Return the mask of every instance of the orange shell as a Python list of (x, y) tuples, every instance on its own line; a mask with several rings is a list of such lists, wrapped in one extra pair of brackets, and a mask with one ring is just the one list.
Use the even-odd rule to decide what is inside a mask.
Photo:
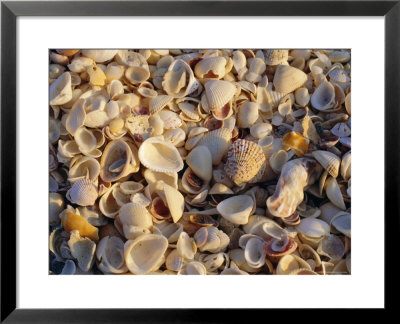
[(96, 242), (99, 238), (98, 233), (98, 228), (92, 225), (85, 219), (79, 215), (72, 213), (74, 212), (66, 211), (63, 215), (61, 219), (62, 225), (65, 231), (69, 233), (74, 230), (78, 230), (81, 237), (86, 237)]
[(296, 155), (300, 157), (307, 153), (309, 144), (309, 139), (308, 139), (297, 133), (292, 131), (293, 132), (286, 133), (283, 138), (282, 141), (282, 147), (286, 150), (292, 149), (296, 154)]
[(60, 49), (56, 50), (58, 54), (66, 56), (71, 56), (77, 53), (80, 50), (74, 49)]

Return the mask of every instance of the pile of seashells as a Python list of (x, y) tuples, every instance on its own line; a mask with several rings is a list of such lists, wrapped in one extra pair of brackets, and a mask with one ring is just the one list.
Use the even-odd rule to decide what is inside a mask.
[(214, 50), (83, 50), (63, 49), (50, 51), (49, 80), (49, 143), (49, 222), (50, 244), (49, 273), (54, 274), (171, 274), (349, 274), (351, 259), (351, 71), (349, 50), (264, 49)]

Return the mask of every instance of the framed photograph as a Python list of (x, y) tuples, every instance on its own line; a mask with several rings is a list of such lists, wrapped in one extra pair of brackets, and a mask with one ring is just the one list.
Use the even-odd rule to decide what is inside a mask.
[(398, 212), (398, 139), (400, 8), (398, 1), (231, 1), (22, 2), (2, 1), (1, 107), (1, 321), (13, 322), (177, 322), (211, 321), (203, 309), (214, 309), (212, 322), (233, 320), (239, 310), (250, 309), (259, 317), (268, 308), (390, 308), (390, 259), (399, 227), (391, 221)]

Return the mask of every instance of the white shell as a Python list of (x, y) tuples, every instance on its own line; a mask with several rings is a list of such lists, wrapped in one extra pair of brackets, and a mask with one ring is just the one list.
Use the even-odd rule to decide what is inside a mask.
[(177, 244), (177, 249), (179, 256), (180, 256), (186, 260), (192, 260), (197, 250), (197, 247), (193, 239), (189, 237), (189, 235), (185, 232), (181, 232)]
[(323, 151), (319, 150), (317, 151), (313, 151), (312, 154), (317, 161), (323, 166), (325, 170), (327, 170), (331, 176), (335, 178), (337, 177), (339, 173), (340, 163), (341, 162), (340, 158), (336, 155), (328, 151)]
[(205, 58), (196, 64), (194, 71), (195, 71), (196, 76), (200, 79), (221, 79), (225, 74), (225, 65), (227, 64), (227, 60), (223, 57), (217, 56), (213, 57), (209, 57)]
[(98, 196), (97, 187), (93, 184), (91, 180), (87, 179), (82, 179), (77, 181), (76, 181), (68, 191), (66, 195), (67, 199), (73, 203), (77, 204), (81, 206), (93, 206)]
[(165, 74), (163, 78), (162, 85), (167, 94), (175, 98), (182, 98), (197, 90), (200, 86), (199, 82), (195, 78), (193, 72), (189, 65), (184, 61), (180, 59), (176, 59), (171, 65), (170, 63), (168, 70)]
[(250, 196), (246, 195), (238, 195), (224, 200), (217, 205), (217, 209), (220, 214), (226, 219), (231, 222), (238, 225), (243, 224), (247, 224), (248, 220), (253, 208), (254, 203)]
[(204, 87), (209, 108), (213, 110), (220, 108), (227, 104), (232, 98), (236, 92), (236, 88), (234, 84), (230, 82), (221, 80), (211, 80), (206, 83)]
[(213, 165), (218, 165), (228, 150), (231, 143), (232, 133), (233, 132), (226, 128), (220, 128), (207, 133), (200, 140), (198, 145), (202, 145), (206, 146), (209, 150), (212, 156)]
[(314, 238), (318, 238), (327, 235), (329, 232), (329, 224), (322, 220), (314, 218), (305, 218), (301, 220), (300, 224), (296, 226), (296, 230), (301, 233), (307, 236)]
[(190, 152), (186, 158), (186, 162), (195, 174), (203, 180), (207, 182), (211, 180), (212, 176), (212, 156), (208, 148), (202, 145), (198, 145)]
[(50, 86), (50, 105), (60, 105), (64, 104), (68, 102), (72, 99), (72, 94), (71, 75), (69, 72), (65, 72), (56, 79)]
[(312, 106), (318, 110), (323, 111), (333, 107), (335, 103), (335, 89), (333, 85), (329, 82), (325, 81), (320, 84), (312, 95), (311, 98), (311, 102)]
[(257, 237), (251, 237), (247, 242), (245, 246), (244, 256), (246, 260), (246, 261), (250, 266), (254, 268), (258, 268), (262, 267), (265, 263), (265, 258), (266, 254), (264, 250), (263, 245), (264, 244), (262, 239)]
[(78, 231), (76, 229), (70, 233), (70, 238), (68, 242), (68, 245), (70, 249), (72, 256), (77, 259), (78, 266), (81, 270), (85, 272), (89, 271), (93, 264), (96, 247), (96, 244), (88, 238), (84, 238), (80, 236)]
[(125, 264), (124, 257), (124, 243), (119, 237), (113, 236), (106, 236), (101, 239), (97, 245), (96, 255), (98, 262), (97, 267), (104, 273), (111, 273), (118, 274), (127, 272), (128, 270)]
[(116, 54), (117, 54), (118, 50), (101, 50), (95, 49), (91, 50), (89, 49), (83, 50), (85, 49), (81, 50), (83, 56), (90, 58), (96, 62), (96, 63), (100, 63), (111, 60)]
[(339, 208), (343, 210), (347, 209), (346, 208), (340, 188), (335, 178), (331, 177), (329, 177), (326, 181), (325, 183), (326, 187), (326, 192), (327, 196), (332, 203)]
[(341, 176), (342, 176), (344, 180), (348, 181), (351, 177), (351, 151), (348, 151), (342, 158), (342, 160), (340, 170)]
[(281, 93), (290, 93), (294, 91), (304, 85), (307, 80), (307, 75), (302, 71), (296, 68), (292, 67), (288, 65), (279, 65), (276, 71), (274, 76), (273, 83), (277, 91)]
[(237, 121), (237, 126), (241, 128), (248, 128), (252, 126), (255, 123), (259, 116), (258, 111), (259, 111), (259, 107), (257, 103), (247, 101), (242, 105), (241, 105), (238, 110)]

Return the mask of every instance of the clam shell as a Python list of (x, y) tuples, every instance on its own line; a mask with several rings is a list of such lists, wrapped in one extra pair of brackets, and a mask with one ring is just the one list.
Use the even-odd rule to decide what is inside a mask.
[(171, 186), (165, 183), (163, 183), (163, 188), (166, 202), (174, 222), (174, 223), (178, 222), (181, 217), (182, 217), (184, 209), (184, 198), (183, 196), (178, 190)]
[(212, 155), (212, 159), (213, 165), (218, 165), (228, 150), (231, 143), (232, 133), (229, 129), (225, 128), (220, 128), (206, 133), (200, 140), (198, 145), (203, 145), (207, 147)]
[(163, 88), (167, 94), (176, 98), (182, 98), (197, 90), (199, 86), (199, 82), (195, 78), (192, 70), (188, 64), (182, 59), (177, 59), (169, 65), (168, 70), (164, 75), (162, 83)]
[(124, 243), (119, 237), (113, 236), (104, 236), (99, 242), (97, 246), (96, 253), (96, 257), (98, 261), (97, 265), (99, 269), (104, 273), (109, 273), (118, 274), (127, 272), (128, 270), (125, 264), (124, 257)]
[(265, 72), (266, 68), (266, 65), (263, 59), (256, 57), (251, 60), (249, 68), (247, 73), (245, 77), (247, 81), (252, 82), (257, 82), (261, 81), (261, 75)]
[(237, 89), (233, 83), (227, 81), (219, 80), (211, 80), (206, 83), (204, 87), (209, 108), (212, 110), (218, 109), (223, 107), (232, 99), (235, 94)]
[(271, 134), (272, 130), (272, 125), (269, 123), (259, 123), (252, 125), (250, 128), (250, 134), (255, 138), (260, 139), (265, 137)]
[(76, 130), (74, 137), (75, 141), (79, 148), (82, 153), (87, 153), (91, 152), (96, 148), (97, 140), (93, 133), (91, 131), (84, 127), (80, 127), (80, 128)]
[(134, 240), (129, 240), (125, 242), (124, 249), (125, 262), (130, 272), (134, 274), (146, 274), (158, 269), (164, 261), (164, 254), (168, 247), (168, 241), (164, 236), (153, 234), (145, 234), (138, 237)]
[(186, 260), (192, 260), (197, 250), (197, 248), (196, 244), (193, 239), (189, 237), (189, 235), (185, 232), (181, 232), (177, 244), (177, 249), (179, 256)]
[(201, 227), (194, 235), (194, 239), (198, 248), (199, 248), (200, 252), (208, 251), (213, 253), (217, 253), (225, 250), (229, 244), (229, 237), (221, 230), (213, 226), (209, 226), (207, 227)]
[(70, 238), (68, 243), (72, 256), (77, 259), (78, 266), (81, 270), (85, 272), (89, 271), (92, 266), (94, 262), (94, 257), (96, 248), (96, 244), (88, 238), (84, 238), (80, 236), (78, 231), (75, 230), (71, 232)]
[(245, 246), (244, 256), (246, 261), (250, 266), (254, 268), (258, 268), (262, 267), (265, 263), (265, 258), (266, 254), (263, 247), (263, 240), (257, 237), (253, 237), (248, 240)]
[(133, 144), (122, 139), (118, 139), (109, 142), (105, 148), (102, 155), (100, 165), (101, 165), (100, 176), (102, 180), (108, 182), (112, 182), (120, 179), (127, 176), (132, 173), (139, 171), (139, 162), (137, 148)]
[(311, 268), (306, 261), (305, 261), (296, 255), (294, 254), (289, 254), (291, 255), (286, 255), (284, 256), (280, 259), (276, 268), (276, 274), (281, 275), (286, 275), (291, 273), (295, 273), (295, 271), (299, 271), (301, 269), (306, 269), (310, 271), (311, 271)]
[(252, 126), (257, 120), (259, 116), (258, 112), (259, 108), (257, 103), (251, 102), (248, 101), (243, 104), (239, 108), (237, 116), (237, 126), (241, 128), (248, 128)]
[(215, 183), (209, 191), (208, 194), (213, 195), (219, 195), (224, 194), (222, 195), (230, 194), (234, 194), (234, 193), (229, 187), (224, 184), (220, 183)]
[(271, 155), (269, 159), (269, 163), (272, 169), (275, 173), (280, 173), (284, 165), (285, 165), (289, 158), (287, 152), (283, 150), (279, 150)]
[(345, 100), (345, 107), (348, 114), (351, 115), (351, 92), (350, 92), (346, 95)]
[(182, 267), (180, 271), (177, 273), (180, 275), (205, 275), (207, 274), (207, 270), (205, 266), (200, 262), (196, 261), (190, 261), (192, 262), (185, 263)]
[(151, 114), (154, 114), (162, 109), (167, 105), (173, 100), (173, 97), (172, 96), (164, 95), (158, 95), (158, 96), (150, 100), (149, 105), (149, 109)]
[(143, 173), (143, 175), (147, 183), (150, 184), (155, 183), (160, 180), (176, 189), (178, 188), (178, 176), (177, 172), (173, 172), (169, 173), (165, 172), (160, 172), (154, 171), (150, 169), (146, 169)]
[(71, 74), (68, 72), (66, 72), (62, 74), (50, 85), (50, 92), (49, 96), (50, 101), (50, 105), (62, 105), (68, 102), (72, 99), (72, 95)]
[(68, 181), (72, 184), (81, 179), (82, 178), (87, 178), (93, 182), (96, 182), (100, 173), (100, 166), (99, 162), (95, 159), (91, 157), (87, 157), (81, 156), (76, 159), (73, 163), (71, 161), (70, 168), (68, 174)]
[(327, 196), (332, 203), (339, 208), (343, 210), (347, 209), (346, 208), (340, 188), (335, 178), (331, 177), (329, 177), (326, 181), (325, 183)]
[(118, 50), (107, 50), (89, 49), (85, 49), (81, 50), (81, 52), (83, 56), (90, 58), (96, 62), (96, 63), (100, 63), (111, 60), (116, 54), (117, 54)]
[(59, 214), (63, 211), (64, 207), (64, 199), (62, 195), (58, 193), (52, 192), (49, 195), (49, 222), (51, 226), (55, 226), (59, 224), (60, 222)]
[(168, 255), (166, 259), (165, 265), (168, 270), (177, 271), (179, 271), (182, 267), (184, 263), (184, 258), (180, 256), (177, 250), (178, 249), (173, 249)]
[(310, 100), (310, 96), (309, 92), (307, 88), (303, 87), (304, 88), (298, 88), (295, 92), (295, 100), (298, 105), (302, 107), (304, 107), (308, 104)]
[(202, 60), (198, 63), (196, 65), (194, 70), (196, 75), (199, 79), (222, 79), (225, 74), (225, 67), (227, 63), (227, 61), (224, 57), (216, 56), (214, 57), (209, 57)]
[(335, 262), (341, 260), (345, 253), (345, 248), (343, 243), (341, 239), (334, 235), (328, 235), (330, 236), (326, 236), (321, 240), (317, 249), (318, 254), (321, 255), (326, 256), (330, 259), (329, 262)]
[(217, 209), (221, 216), (233, 223), (239, 225), (243, 224), (247, 224), (248, 220), (253, 208), (254, 203), (251, 197), (247, 195), (238, 195), (224, 200), (217, 205)]
[(351, 131), (349, 127), (346, 123), (338, 123), (331, 129), (331, 133), (339, 137), (349, 137), (351, 133)]
[[(148, 229), (153, 225), (152, 218), (150, 214), (145, 207), (141, 205), (136, 203), (131, 202), (126, 204), (125, 204), (120, 208), (119, 213), (119, 219), (123, 225), (129, 225), (136, 226)], [(124, 232), (125, 234), (125, 227)]]
[(68, 132), (72, 135), (74, 135), (77, 130), (82, 126), (83, 126), (86, 118), (86, 113), (84, 107), (85, 103), (85, 99), (80, 99), (74, 104), (67, 117), (65, 127)]
[(341, 212), (337, 214), (336, 214), (331, 221), (331, 225), (332, 225), (339, 231), (348, 237), (351, 237), (351, 214), (346, 212)]
[(305, 218), (301, 220), (300, 224), (296, 226), (296, 230), (304, 235), (314, 238), (319, 238), (329, 234), (329, 224), (322, 220), (314, 218)]
[(184, 164), (181, 156), (179, 152), (175, 146), (170, 143), (165, 141), (160, 138), (156, 137), (151, 137), (144, 141), (141, 145), (138, 153), (140, 162), (145, 166), (150, 169), (157, 172), (178, 172), (183, 169)]
[(258, 179), (255, 179), (264, 165), (265, 160), (265, 156), (261, 147), (257, 144), (253, 142), (245, 140), (238, 140), (228, 149), (227, 161), (224, 167), (226, 174), (238, 185), (244, 182), (254, 181)]
[(275, 65), (284, 64), (288, 59), (288, 50), (280, 50), (268, 49), (264, 51), (265, 61), (267, 65)]
[(186, 162), (195, 174), (203, 180), (207, 182), (211, 180), (212, 176), (212, 156), (209, 150), (206, 146), (202, 145), (198, 145), (190, 152), (186, 158)]
[(162, 110), (158, 113), (164, 124), (164, 129), (173, 129), (181, 127), (182, 123), (182, 121), (178, 114), (172, 111), (164, 109), (165, 110)]
[(318, 150), (319, 151), (313, 151), (312, 154), (317, 161), (322, 165), (324, 169), (328, 171), (331, 176), (335, 178), (338, 176), (341, 161), (339, 157), (331, 152)]
[(311, 98), (311, 103), (314, 108), (318, 110), (323, 111), (333, 107), (333, 106), (335, 102), (335, 89), (333, 85), (329, 82), (325, 81), (320, 84), (312, 95)]
[(103, 215), (110, 218), (115, 218), (116, 214), (117, 215), (120, 208), (115, 198), (114, 199), (113, 191), (118, 184), (119, 183), (115, 183), (107, 192), (103, 194), (99, 201), (99, 208)]
[(275, 73), (273, 81), (276, 90), (281, 93), (290, 93), (294, 91), (304, 85), (307, 80), (307, 75), (302, 71), (296, 68), (286, 65), (279, 65)]
[(68, 191), (66, 195), (67, 199), (73, 203), (77, 204), (81, 206), (93, 206), (98, 196), (98, 192), (96, 187), (91, 180), (87, 179), (82, 179), (77, 181), (76, 181)]

